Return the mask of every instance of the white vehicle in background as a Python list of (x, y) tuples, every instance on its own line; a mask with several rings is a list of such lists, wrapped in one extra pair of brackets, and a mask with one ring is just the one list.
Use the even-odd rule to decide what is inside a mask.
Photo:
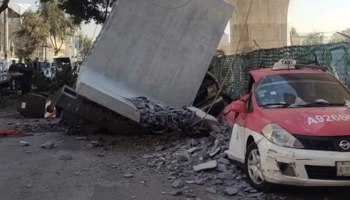
[(62, 70), (64, 66), (68, 66), (72, 67), (72, 63), (70, 57), (55, 57), (53, 60), (53, 65), (56, 67), (57, 71), (62, 71)]
[(40, 63), (40, 68), (42, 72), (46, 78), (52, 79), (54, 78), (56, 74), (55, 71), (56, 71), (54, 66), (51, 62), (45, 61), (41, 62)]

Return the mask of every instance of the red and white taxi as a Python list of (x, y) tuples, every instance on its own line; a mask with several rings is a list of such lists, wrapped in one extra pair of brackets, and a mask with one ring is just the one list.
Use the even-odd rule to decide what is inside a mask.
[(335, 77), (319, 68), (310, 69), (305, 66), (299, 66), (289, 61), (281, 61), (272, 68), (251, 71), (249, 89), (246, 96), (226, 107), (222, 121), (233, 125), (230, 144), (227, 153), (229, 158), (244, 164), (248, 179), (251, 185), (260, 190), (269, 190), (273, 184), (281, 184), (301, 186), (350, 186), (350, 107), (350, 92)]

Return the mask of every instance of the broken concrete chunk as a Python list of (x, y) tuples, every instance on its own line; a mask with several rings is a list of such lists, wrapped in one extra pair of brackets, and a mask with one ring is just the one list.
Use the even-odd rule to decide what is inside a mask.
[(169, 195), (174, 196), (179, 196), (183, 194), (184, 193), (180, 190), (173, 190), (169, 192)]
[(45, 142), (45, 143), (41, 145), (41, 148), (47, 149), (51, 149), (55, 147), (55, 144), (52, 142), (50, 141), (49, 141)]
[(164, 151), (166, 149), (165, 146), (158, 146), (156, 149), (156, 151)]
[(214, 150), (210, 152), (209, 151), (209, 156), (212, 157), (213, 157), (220, 153), (221, 149), (220, 147), (218, 148), (217, 148)]
[(87, 140), (87, 137), (85, 136), (80, 136), (82, 137), (77, 137), (77, 140)]
[(187, 180), (189, 181), (184, 181), (188, 184), (193, 184), (197, 182), (193, 180)]
[(176, 180), (172, 183), (172, 187), (176, 188), (180, 188), (184, 186), (184, 182), (181, 180)]
[(20, 145), (26, 147), (26, 146), (30, 146), (30, 144), (26, 141), (20, 141)]
[(187, 150), (187, 152), (191, 154), (199, 149), (196, 147), (194, 147)]
[(126, 178), (132, 178), (134, 175), (130, 173), (126, 174), (124, 174), (123, 177)]
[(228, 195), (232, 196), (236, 195), (239, 191), (239, 189), (235, 187), (228, 187), (225, 189), (225, 193)]
[(222, 129), (217, 125), (213, 124), (211, 127), (212, 130), (217, 133), (221, 133), (222, 131)]
[(193, 165), (193, 170), (197, 172), (210, 169), (213, 169), (217, 167), (217, 161), (213, 160), (214, 161), (211, 161), (204, 163), (194, 166)]
[(205, 191), (209, 193), (216, 194), (217, 192), (216, 188), (212, 187), (207, 187), (206, 186)]
[(224, 158), (221, 158), (217, 160), (219, 161), (217, 162), (228, 165), (230, 164), (230, 162), (228, 159)]
[(179, 160), (185, 161), (189, 161), (191, 157), (189, 153), (185, 150), (182, 149), (178, 151), (175, 153), (175, 155)]
[(200, 144), (196, 139), (191, 139), (190, 142), (191, 146), (196, 146)]
[(101, 145), (98, 140), (93, 140), (89, 143), (91, 144), (95, 147), (101, 146)]
[(227, 172), (228, 171), (226, 165), (221, 163), (219, 163), (216, 168), (217, 171), (223, 172)]

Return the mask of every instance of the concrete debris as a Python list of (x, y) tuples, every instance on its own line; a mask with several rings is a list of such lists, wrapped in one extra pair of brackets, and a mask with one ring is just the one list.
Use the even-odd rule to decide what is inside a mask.
[(55, 147), (55, 144), (52, 142), (50, 141), (49, 141), (45, 142), (45, 143), (41, 145), (41, 148), (47, 149), (51, 149)]
[(34, 134), (32, 133), (24, 133), (24, 136), (27, 137), (34, 136)]
[(237, 194), (238, 194), (239, 190), (238, 188), (234, 187), (228, 187), (225, 189), (225, 193), (228, 195), (233, 196)]
[(159, 151), (164, 151), (165, 149), (165, 147), (163, 146), (159, 146), (154, 150)]
[(97, 140), (93, 140), (89, 143), (94, 147), (96, 147), (101, 146), (100, 142)]
[(219, 158), (218, 161), (220, 163), (228, 165), (232, 163), (227, 159), (225, 158)]
[(179, 160), (184, 161), (189, 161), (191, 159), (191, 155), (185, 150), (180, 150), (175, 153), (175, 158), (176, 156)]
[(176, 180), (172, 183), (172, 187), (176, 188), (180, 188), (184, 186), (184, 182), (181, 180)]
[(179, 196), (183, 194), (184, 193), (180, 190), (173, 190), (169, 192), (169, 195), (174, 196)]
[(213, 160), (214, 161), (211, 161), (204, 163), (194, 166), (193, 165), (193, 170), (197, 172), (205, 170), (213, 169), (217, 167), (217, 161)]
[(221, 149), (220, 147), (218, 148), (217, 148), (211, 152), (209, 152), (209, 156), (212, 157), (213, 157), (220, 153)]
[(87, 137), (85, 136), (80, 136), (82, 137), (77, 137), (77, 140), (87, 140)]
[(224, 164), (218, 163), (220, 164), (217, 164), (216, 170), (222, 172), (227, 172), (228, 170), (225, 164)]
[(128, 174), (124, 174), (123, 177), (126, 178), (132, 178), (134, 175), (130, 173), (126, 173)]
[(206, 186), (205, 191), (212, 194), (216, 194), (217, 192), (216, 188), (212, 187), (207, 187)]
[(24, 147), (30, 146), (30, 144), (26, 141), (20, 141), (20, 145)]
[(156, 103), (145, 97), (136, 97), (138, 98), (129, 99), (131, 103), (135, 106), (141, 117), (140, 119), (140, 123), (142, 126), (155, 132), (167, 132), (178, 131), (183, 130), (189, 127), (195, 120), (195, 113), (190, 110), (186, 108), (177, 108), (164, 105)]
[(73, 158), (72, 154), (71, 154), (67, 152), (63, 152), (61, 156), (60, 155), (59, 159), (65, 161), (73, 160)]
[(187, 152), (191, 154), (198, 150), (198, 148), (194, 147), (187, 150)]

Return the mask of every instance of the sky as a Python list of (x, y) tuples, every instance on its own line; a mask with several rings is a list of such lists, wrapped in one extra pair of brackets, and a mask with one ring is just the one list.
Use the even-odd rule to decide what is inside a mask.
[(341, 31), (345, 29), (350, 28), (350, 11), (349, 13), (350, 5), (350, 0), (294, 0), (292, 4), (290, 16), (290, 26), (295, 27), (298, 32), (303, 33), (318, 32), (333, 33), (337, 31)]
[[(350, 28), (350, 11), (349, 13), (350, 5), (350, 0), (292, 0), (291, 9), (289, 15), (289, 21), (291, 26), (296, 28), (299, 33), (322, 32), (329, 34), (349, 28)], [(98, 26), (95, 32), (96, 24), (90, 24), (88, 25), (84, 25), (82, 28), (83, 33), (91, 37), (93, 36), (97, 36), (100, 29)], [(13, 2), (34, 4), (39, 0), (12, 0)]]

